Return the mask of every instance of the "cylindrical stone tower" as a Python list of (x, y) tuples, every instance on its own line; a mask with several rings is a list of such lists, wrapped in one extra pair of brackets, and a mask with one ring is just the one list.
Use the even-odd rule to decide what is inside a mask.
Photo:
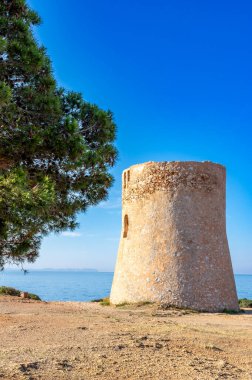
[(117, 261), (110, 298), (112, 304), (131, 303), (146, 301), (166, 303), (176, 306), (208, 311), (239, 310), (234, 278), (226, 234), (225, 205), (225, 167), (209, 162), (148, 162), (143, 164), (135, 165), (124, 171), (122, 176), (123, 184), (122, 231)]

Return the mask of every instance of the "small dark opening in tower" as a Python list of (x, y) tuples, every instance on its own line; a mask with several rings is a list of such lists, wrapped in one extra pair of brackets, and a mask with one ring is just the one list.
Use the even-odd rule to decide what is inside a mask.
[(128, 216), (127, 213), (124, 217), (124, 225), (123, 238), (126, 238), (128, 234), (128, 230), (129, 224)]
[(130, 179), (130, 170), (128, 170), (127, 173), (127, 180), (129, 183)]
[(124, 188), (126, 188), (126, 172), (124, 172)]

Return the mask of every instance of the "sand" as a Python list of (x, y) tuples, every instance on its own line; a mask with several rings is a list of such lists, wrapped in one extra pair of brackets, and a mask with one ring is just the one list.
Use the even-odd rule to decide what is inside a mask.
[(252, 311), (237, 315), (198, 313), (170, 309), (164, 310), (156, 305), (128, 306), (118, 307), (105, 306), (95, 303), (73, 302), (43, 302), (24, 300), (17, 297), (0, 296), (0, 379), (63, 379), (90, 380), (94, 379), (161, 380), (191, 379), (196, 380), (233, 379), (252, 380)]

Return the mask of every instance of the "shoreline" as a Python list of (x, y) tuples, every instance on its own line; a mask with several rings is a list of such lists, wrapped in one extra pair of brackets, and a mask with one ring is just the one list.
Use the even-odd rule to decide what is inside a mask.
[(95, 302), (63, 301), (46, 302), (30, 300), (7, 296), (0, 296), (0, 332), (1, 346), (0, 377), (5, 380), (16, 379), (63, 379), (94, 380), (98, 379), (111, 380), (119, 379), (174, 380), (190, 379), (195, 380), (231, 379), (252, 380), (252, 309), (240, 314), (200, 313), (187, 310), (172, 309), (162, 310), (156, 304), (136, 306), (128, 305), (120, 307), (102, 306)]

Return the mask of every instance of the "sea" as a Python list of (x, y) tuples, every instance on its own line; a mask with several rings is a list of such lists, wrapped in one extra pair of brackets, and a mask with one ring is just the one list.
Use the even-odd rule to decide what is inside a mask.
[[(6, 270), (0, 273), (0, 286), (9, 286), (24, 291), (36, 294), (44, 301), (89, 301), (102, 298), (110, 296), (109, 295), (113, 278), (113, 272), (103, 272), (75, 270), (31, 270), (26, 274), (20, 270)], [(236, 274), (235, 278), (238, 296), (240, 298), (245, 298), (252, 299), (252, 275), (244, 275)]]

